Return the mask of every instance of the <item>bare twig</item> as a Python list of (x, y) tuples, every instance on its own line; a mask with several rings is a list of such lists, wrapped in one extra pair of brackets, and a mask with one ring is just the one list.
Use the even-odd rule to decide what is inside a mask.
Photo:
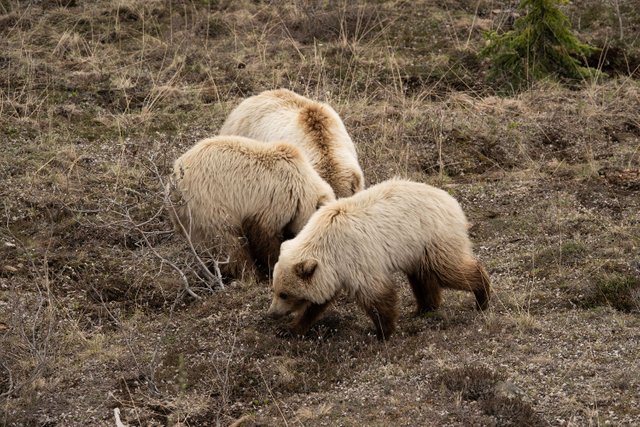
[[(215, 275), (211, 273), (208, 266), (204, 262), (198, 254), (193, 244), (191, 237), (191, 233), (187, 231), (185, 227), (180, 219), (175, 207), (175, 204), (170, 201), (170, 193), (171, 189), (175, 184), (171, 179), (167, 186), (167, 190), (165, 193), (165, 204), (171, 211), (184, 237), (185, 237), (191, 251), (195, 258), (202, 268), (203, 273), (211, 284), (220, 288), (224, 289), (221, 272), (219, 268), (219, 261), (214, 261), (211, 267), (215, 270)], [(188, 209), (190, 219), (189, 224), (192, 224), (191, 217), (191, 211)]]
[(233, 335), (232, 334), (233, 339), (229, 353), (226, 355), (226, 362), (223, 369), (219, 368), (217, 364), (213, 364), (218, 381), (219, 394), (221, 398), (221, 403), (218, 412), (218, 423), (221, 415), (228, 409), (231, 402), (230, 396), (232, 384), (230, 384), (231, 374), (231, 366), (232, 362), (236, 362), (239, 360), (235, 356), (237, 346), (238, 332), (240, 325), (239, 317), (236, 317), (236, 326)]
[[(22, 241), (8, 227), (5, 231), (18, 248), (25, 254), (37, 279), (34, 283), (38, 292), (37, 304), (30, 326), (28, 320), (23, 317), (17, 322), (18, 328), (17, 332), (27, 346), (36, 363), (28, 377), (18, 384), (14, 384), (9, 367), (2, 365), (9, 373), (9, 390), (0, 396), (15, 395), (25, 386), (34, 382), (42, 375), (46, 368), (57, 320), (54, 315), (54, 306), (53, 297), (50, 291), (50, 277), (48, 267), (48, 256), (49, 246), (47, 246), (42, 263), (42, 271), (37, 265), (30, 251)], [(16, 304), (21, 304), (22, 300), (18, 300)]]
[(260, 367), (258, 366), (257, 365), (258, 370), (260, 373), (261, 379), (262, 379), (269, 394), (273, 400), (279, 413), (283, 420), (284, 424), (284, 425), (288, 427), (288, 423), (286, 418), (279, 404), (278, 403), (277, 399), (272, 392), (272, 391), (264, 377), (264, 375)]
[(191, 296), (196, 299), (201, 299), (201, 297), (191, 290), (188, 279), (185, 273), (174, 263), (161, 255), (149, 241), (146, 233), (142, 231), (141, 234), (147, 246), (152, 252), (161, 262), (170, 266), (173, 270), (177, 272), (183, 282), (185, 291)]
[(478, 17), (478, 11), (480, 4), (480, 0), (477, 0), (475, 8), (473, 18), (464, 47), (464, 49), (468, 49), (469, 47), (470, 41), (472, 34), (473, 31), (475, 27), (476, 21)]
[(622, 16), (620, 11), (619, 0), (612, 0), (613, 5), (615, 8), (619, 26), (619, 40), (622, 41), (624, 37), (623, 29)]
[(120, 409), (118, 408), (114, 408), (113, 413), (114, 411), (114, 415), (116, 427), (128, 427), (124, 424), (123, 424), (120, 418)]
[(6, 370), (7, 374), (7, 380), (8, 384), (6, 392), (0, 393), (0, 398), (2, 398), (11, 395), (14, 390), (14, 386), (13, 377), (11, 371), (6, 364), (2, 363), (0, 366)]

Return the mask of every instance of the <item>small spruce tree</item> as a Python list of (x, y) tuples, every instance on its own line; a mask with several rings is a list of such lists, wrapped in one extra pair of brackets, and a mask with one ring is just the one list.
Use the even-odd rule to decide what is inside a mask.
[(579, 79), (596, 75), (599, 71), (583, 65), (576, 57), (593, 53), (598, 49), (580, 41), (572, 32), (570, 21), (559, 8), (559, 4), (565, 4), (569, 0), (521, 0), (518, 7), (527, 13), (514, 21), (514, 29), (502, 34), (492, 31), (485, 33), (488, 44), (480, 53), (492, 60), (490, 78), (508, 81), (517, 89), (529, 82), (549, 76), (570, 79)]

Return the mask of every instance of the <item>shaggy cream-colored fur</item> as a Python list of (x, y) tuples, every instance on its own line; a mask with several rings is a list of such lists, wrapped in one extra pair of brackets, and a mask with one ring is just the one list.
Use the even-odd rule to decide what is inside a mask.
[(286, 89), (279, 89), (260, 93), (243, 101), (232, 111), (220, 130), (220, 135), (239, 135), (266, 142), (285, 141), (295, 144), (302, 149), (322, 178), (331, 185), (337, 197), (348, 197), (364, 188), (364, 177), (360, 167), (354, 145), (342, 121), (334, 109), (327, 104), (314, 101)]
[(276, 318), (291, 313), (299, 314), (293, 325), (293, 333), (303, 334), (342, 288), (364, 308), (375, 323), (379, 338), (387, 338), (393, 332), (397, 316), (397, 297), (392, 275), (399, 270), (407, 275), (417, 301), (419, 314), (437, 309), (441, 301), (441, 288), (449, 288), (474, 292), (478, 308), (486, 309), (490, 296), (490, 283), (486, 271), (473, 255), (471, 243), (467, 233), (468, 225), (466, 217), (457, 201), (446, 192), (428, 185), (399, 179), (393, 179), (376, 185), (349, 198), (340, 199), (325, 206), (315, 213), (296, 238), (283, 243), (273, 276), (273, 298), (269, 313)]
[(257, 274), (255, 262), (265, 267), (272, 267), (278, 256), (280, 244), (284, 238), (291, 237), (299, 232), (313, 213), (323, 204), (335, 199), (332, 189), (317, 173), (300, 150), (290, 143), (265, 143), (242, 137), (232, 136), (220, 136), (201, 141), (175, 161), (173, 173), (173, 192), (180, 196), (181, 202), (168, 205), (168, 209), (177, 228), (187, 235), (198, 248), (212, 250), (216, 253), (229, 255), (229, 262), (223, 266), (228, 275), (239, 278), (245, 269), (250, 274)]

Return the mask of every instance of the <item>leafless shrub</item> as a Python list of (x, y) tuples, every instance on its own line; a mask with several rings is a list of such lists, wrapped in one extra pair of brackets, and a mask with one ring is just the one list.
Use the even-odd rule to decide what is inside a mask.
[(522, 391), (512, 384), (504, 381), (502, 375), (491, 370), (485, 366), (472, 366), (468, 365), (463, 367), (450, 369), (441, 374), (440, 381), (451, 391), (459, 393), (464, 400), (475, 400), (479, 402), (481, 407), (485, 413), (498, 419), (498, 425), (511, 426), (543, 426), (547, 424), (532, 408), (522, 395)]
[(582, 306), (588, 308), (593, 308), (599, 306), (610, 306), (620, 311), (627, 312), (636, 312), (640, 311), (640, 280), (637, 276), (629, 274), (613, 273), (609, 273), (600, 277), (596, 277), (583, 299), (577, 302)]
[[(210, 292), (224, 287), (219, 265), (226, 262), (218, 259), (210, 253), (201, 254), (195, 248), (184, 225), (175, 216), (176, 201), (171, 200), (171, 188), (174, 184), (170, 181), (165, 181), (154, 159), (148, 158), (146, 168), (153, 178), (157, 181), (156, 192), (143, 193), (131, 188), (122, 188), (125, 192), (134, 196), (134, 200), (111, 200), (104, 212), (109, 219), (102, 223), (101, 227), (117, 227), (124, 236), (133, 237), (151, 254), (160, 262), (159, 271), (166, 265), (177, 274), (183, 284), (184, 291), (193, 298), (200, 299), (193, 287)], [(166, 216), (168, 212), (173, 213), (180, 231), (183, 236), (188, 248), (188, 253), (178, 256), (166, 252), (157, 247), (158, 239), (173, 234), (174, 230), (166, 228)], [(141, 207), (154, 206), (152, 214), (145, 218), (140, 218)], [(195, 284), (192, 286), (190, 277), (195, 278)]]
[(46, 374), (51, 366), (51, 361), (58, 349), (60, 336), (59, 317), (55, 299), (51, 287), (51, 278), (47, 263), (48, 251), (45, 252), (42, 260), (34, 258), (23, 242), (14, 235), (8, 227), (4, 227), (0, 235), (10, 236), (11, 240), (16, 243), (16, 250), (21, 252), (28, 260), (31, 268), (33, 292), (20, 292), (18, 286), (13, 289), (13, 298), (9, 321), (9, 333), (3, 337), (0, 347), (0, 368), (6, 372), (5, 380), (0, 381), (0, 397), (12, 397), (30, 394), (42, 376)]
[(498, 425), (503, 426), (524, 426), (539, 427), (548, 425), (533, 409), (530, 404), (517, 397), (511, 397), (493, 394), (479, 401), (482, 408), (488, 415), (491, 415), (498, 419)]
[(469, 400), (477, 400), (491, 394), (494, 386), (500, 380), (500, 376), (485, 366), (465, 366), (461, 368), (456, 368), (445, 371), (440, 377), (440, 382), (444, 384), (449, 390), (462, 393), (462, 397)]
[(373, 38), (384, 28), (383, 19), (379, 14), (375, 6), (366, 4), (353, 5), (347, 2), (333, 1), (330, 7), (326, 8), (312, 2), (303, 3), (300, 7), (301, 16), (289, 24), (289, 30), (296, 39), (303, 43), (312, 43), (316, 40), (321, 41), (338, 41), (344, 44), (355, 43), (368, 38)]
[(10, 395), (14, 391), (14, 386), (13, 377), (11, 371), (5, 363), (1, 363), (0, 367), (4, 372), (4, 374), (0, 375), (0, 398)]

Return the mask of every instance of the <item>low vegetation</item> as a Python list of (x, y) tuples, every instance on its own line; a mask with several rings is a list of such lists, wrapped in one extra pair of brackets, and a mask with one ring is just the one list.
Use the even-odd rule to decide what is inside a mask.
[[(638, 366), (640, 351), (639, 249), (640, 245), (640, 47), (640, 13), (632, 2), (587, 0), (561, 6), (579, 40), (600, 49), (585, 61), (602, 72), (569, 87), (550, 79), (534, 82), (516, 94), (488, 78), (490, 63), (480, 56), (486, 31), (508, 32), (521, 13), (508, 1), (257, 2), (253, 1), (46, 0), (33, 2), (0, 0), (0, 406), (0, 425), (115, 425), (114, 409), (124, 425), (202, 426), (217, 425), (635, 425), (640, 417)], [(267, 318), (269, 284), (240, 281), (214, 287), (200, 272), (199, 261), (173, 229), (162, 207), (164, 182), (175, 159), (201, 138), (215, 134), (229, 111), (248, 95), (281, 86), (334, 105), (355, 141), (368, 185), (398, 175), (443, 187), (458, 199), (469, 217), (475, 250), (492, 277), (496, 295), (488, 313), (476, 312), (469, 294), (446, 292), (442, 309), (430, 317), (412, 317), (414, 301), (408, 285), (403, 287), (398, 333), (386, 343), (377, 342), (367, 317), (342, 297), (305, 339), (277, 338), (277, 324)]]
[(569, 0), (522, 0), (519, 5), (519, 11), (523, 14), (514, 20), (514, 29), (501, 34), (490, 30), (486, 34), (488, 43), (481, 53), (491, 58), (492, 77), (498, 79), (509, 87), (519, 89), (543, 78), (560, 78), (582, 80), (593, 78), (599, 75), (599, 71), (584, 64), (588, 55), (598, 52), (598, 49), (585, 43), (580, 42), (571, 29), (571, 22), (560, 8), (560, 4), (567, 4)]

